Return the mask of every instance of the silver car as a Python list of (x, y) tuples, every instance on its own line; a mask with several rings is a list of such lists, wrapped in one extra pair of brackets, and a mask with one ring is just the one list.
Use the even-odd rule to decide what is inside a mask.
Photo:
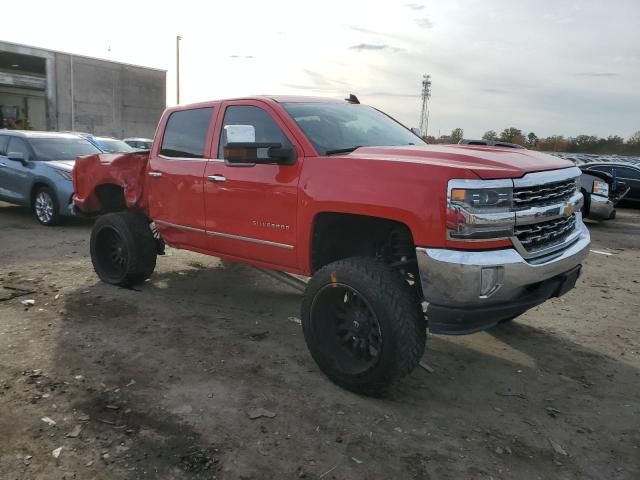
[(101, 153), (101, 151), (86, 140), (76, 135), (50, 132), (0, 130), (0, 200), (30, 208), (39, 222), (45, 225), (59, 224), (64, 216), (72, 215), (70, 204), (73, 192), (72, 173), (74, 162), (77, 156)]

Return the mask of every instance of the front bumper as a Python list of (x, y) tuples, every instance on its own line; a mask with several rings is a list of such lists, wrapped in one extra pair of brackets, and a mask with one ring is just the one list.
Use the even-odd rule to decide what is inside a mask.
[[(433, 333), (456, 334), (471, 333), (489, 328), (500, 321), (520, 314), (552, 297), (564, 294), (572, 285), (567, 286), (567, 282), (575, 281), (579, 272), (579, 267), (587, 253), (590, 242), (590, 234), (581, 220), (578, 224), (579, 236), (570, 246), (559, 252), (527, 261), (514, 248), (489, 251), (467, 251), (443, 249), (421, 248), (416, 249), (422, 288), (425, 299), (428, 303), (427, 314), (430, 329)], [(481, 295), (482, 283), (482, 269), (496, 269), (496, 287), (485, 295)]]
[(605, 220), (610, 218), (614, 210), (614, 203), (607, 197), (594, 194), (590, 194), (590, 200), (589, 211), (587, 217), (588, 218), (596, 220)]

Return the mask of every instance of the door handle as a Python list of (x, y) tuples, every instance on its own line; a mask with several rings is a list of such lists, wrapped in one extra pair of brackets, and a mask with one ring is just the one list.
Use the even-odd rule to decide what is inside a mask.
[(208, 181), (213, 182), (225, 182), (227, 178), (222, 175), (211, 175), (207, 177)]
[(151, 177), (161, 177), (163, 173), (159, 172), (152, 171), (147, 174)]

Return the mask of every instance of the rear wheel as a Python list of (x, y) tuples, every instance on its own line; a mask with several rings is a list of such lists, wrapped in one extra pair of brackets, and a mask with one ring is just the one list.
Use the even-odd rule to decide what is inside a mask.
[(61, 223), (59, 208), (55, 193), (50, 187), (42, 186), (35, 191), (32, 204), (34, 216), (42, 225), (51, 226)]
[(152, 274), (156, 264), (156, 243), (146, 217), (140, 214), (127, 211), (107, 214), (97, 220), (92, 231), (91, 240), (91, 256), (94, 269), (101, 280), (107, 283), (123, 286), (131, 286), (144, 281)]
[(424, 352), (426, 337), (426, 326), (419, 302), (413, 290), (396, 271), (382, 262), (369, 257), (355, 257), (331, 263), (318, 271), (308, 284), (302, 307), (302, 323), (305, 340), (313, 358), (324, 373), (339, 386), (358, 393), (376, 396), (384, 394), (393, 384), (413, 370), (420, 360)]

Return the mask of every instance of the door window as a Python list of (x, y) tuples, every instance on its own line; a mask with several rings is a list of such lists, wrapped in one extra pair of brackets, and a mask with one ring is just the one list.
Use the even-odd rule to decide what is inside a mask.
[(618, 178), (620, 178), (632, 180), (640, 180), (640, 172), (637, 171), (633, 169), (625, 167), (617, 167), (617, 174)]
[(588, 169), (602, 172), (610, 174), (612, 174), (612, 167), (610, 166), (605, 166), (599, 165), (597, 166), (589, 167)]
[[(252, 125), (255, 129), (255, 141), (258, 143), (280, 143), (283, 148), (292, 148), (291, 143), (269, 114), (261, 108), (253, 106), (231, 106), (226, 109), (222, 126), (221, 137), (219, 145), (218, 159), (224, 159), (224, 145), (226, 141), (224, 127), (227, 125)], [(268, 148), (259, 148), (257, 154), (259, 159), (268, 159)]]
[(25, 141), (19, 138), (12, 137), (9, 142), (8, 148), (7, 149), (7, 153), (19, 152), (23, 153), (25, 160), (31, 160), (31, 153), (29, 148)]
[(203, 158), (204, 156), (206, 138), (213, 111), (213, 107), (195, 109), (173, 112), (170, 116), (166, 125), (160, 152), (161, 155), (173, 158)]
[(3, 135), (1, 136), (0, 137), (0, 155), (5, 156), (6, 156), (9, 137), (4, 135)]

